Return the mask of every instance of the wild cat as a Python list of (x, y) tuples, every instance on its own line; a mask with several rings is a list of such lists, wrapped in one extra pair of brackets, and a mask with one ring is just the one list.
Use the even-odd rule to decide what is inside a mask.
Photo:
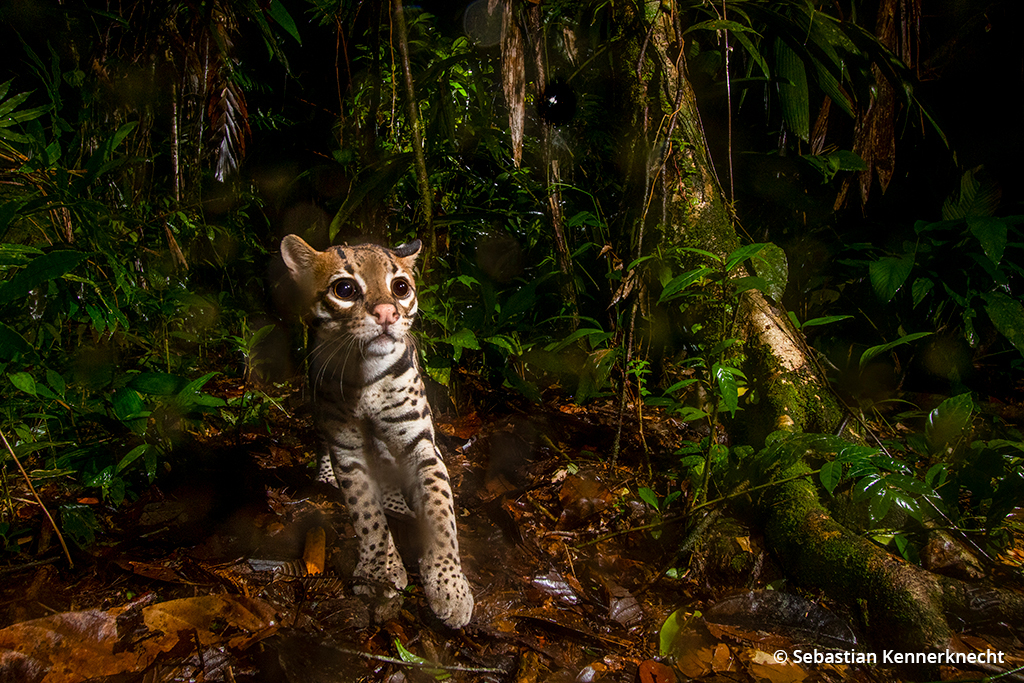
[(335, 246), (318, 252), (296, 235), (288, 235), (281, 241), (281, 256), (308, 304), (307, 319), (315, 335), (311, 364), (315, 417), (324, 445), (320, 460), (320, 478), (338, 486), (346, 503), (359, 541), (359, 559), (354, 575), (361, 592), (370, 593), (382, 587), (386, 598), (407, 586), (407, 575), (388, 526), (384, 511), (415, 516), (423, 547), (418, 566), (428, 601), (435, 614), (450, 627), (461, 628), (471, 619), (474, 600), (461, 566), (453, 498), (446, 468), (435, 442), (434, 429), (410, 329), (418, 308), (413, 268), (421, 247), (419, 239), (391, 250), (377, 245)]

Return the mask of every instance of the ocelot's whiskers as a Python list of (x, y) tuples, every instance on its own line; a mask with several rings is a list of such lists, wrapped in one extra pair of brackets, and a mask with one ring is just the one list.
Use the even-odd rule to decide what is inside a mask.
[(407, 585), (406, 571), (389, 529), (385, 511), (403, 516), (414, 515), (423, 545), (418, 570), (430, 608), (448, 625), (459, 629), (471, 620), (474, 600), (460, 561), (453, 497), (443, 459), (435, 444), (433, 423), (417, 361), (416, 343), (408, 332), (418, 310), (413, 269), (421, 246), (418, 240), (393, 250), (371, 245), (332, 247), (320, 253), (295, 235), (288, 235), (281, 243), (282, 258), (306, 300), (306, 316), (314, 330), (314, 346), (308, 357), (315, 418), (322, 437), (320, 478), (337, 485), (348, 509), (359, 543), (359, 559), (354, 573), (358, 591), (392, 599)]

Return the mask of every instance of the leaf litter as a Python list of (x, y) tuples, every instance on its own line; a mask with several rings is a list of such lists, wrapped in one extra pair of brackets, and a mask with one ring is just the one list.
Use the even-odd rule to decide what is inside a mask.
[[(413, 565), (404, 600), (382, 624), (371, 621), (371, 607), (349, 589), (357, 548), (354, 533), (332, 489), (314, 481), (315, 440), (308, 418), (275, 423), (270, 431), (196, 437), (194, 461), (119, 510), (90, 503), (107, 530), (96, 543), (76, 552), (76, 570), (64, 570), (53, 550), (37, 539), (37, 563), (10, 563), (0, 595), (0, 680), (54, 683), (82, 681), (284, 681), (292, 683), (339, 681), (482, 681), (532, 683), (572, 681), (665, 683), (688, 679), (772, 682), (892, 680), (893, 672), (847, 665), (802, 665), (774, 660), (773, 651), (809, 645), (856, 650), (858, 625), (854, 616), (833, 612), (808, 597), (762, 589), (783, 579), (757, 539), (733, 520), (716, 520), (695, 552), (678, 557), (683, 525), (663, 523), (668, 492), (648, 488), (639, 436), (628, 434), (619, 468), (608, 466), (606, 449), (613, 440), (615, 407), (598, 403), (590, 410), (537, 409), (484, 419), (475, 412), (438, 418), (438, 430), (459, 505), (463, 563), (477, 597), (473, 621), (460, 633), (444, 628), (427, 606)], [(679, 431), (648, 410), (645, 440), (663, 452), (674, 452)], [(416, 548), (408, 521), (392, 520), (399, 546)]]

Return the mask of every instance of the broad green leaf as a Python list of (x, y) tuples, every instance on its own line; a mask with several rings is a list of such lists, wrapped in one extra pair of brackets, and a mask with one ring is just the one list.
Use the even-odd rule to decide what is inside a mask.
[(875, 292), (884, 302), (889, 302), (906, 281), (914, 265), (914, 260), (911, 254), (899, 257), (884, 257), (871, 263), (869, 267), (869, 276)]
[(808, 141), (810, 136), (809, 93), (805, 66), (802, 60), (782, 38), (776, 38), (774, 45), (775, 64), (783, 118), (788, 129), (804, 141)]
[(938, 489), (945, 484), (948, 474), (949, 464), (941, 462), (930, 467), (925, 476), (925, 483), (933, 489)]
[(928, 414), (925, 426), (925, 436), (928, 447), (932, 454), (938, 453), (960, 438), (972, 418), (974, 405), (970, 393), (964, 393), (945, 400), (936, 408)]
[(725, 260), (725, 270), (730, 271), (748, 259), (753, 257), (761, 252), (768, 245), (765, 243), (753, 243), (740, 247), (728, 255)]
[(883, 519), (888, 513), (894, 501), (894, 497), (888, 489), (882, 487), (874, 491), (875, 495), (870, 500), (868, 507), (871, 523), (873, 524)]
[(843, 471), (842, 463), (831, 461), (824, 464), (819, 473), (819, 479), (822, 485), (831, 496), (842, 479)]
[(912, 495), (925, 495), (932, 492), (932, 489), (922, 481), (906, 474), (891, 474), (886, 477), (886, 482), (889, 487), (898, 489)]
[(968, 216), (967, 221), (968, 229), (981, 245), (984, 252), (993, 263), (997, 264), (1001, 261), (1007, 240), (1008, 227), (1005, 222), (997, 218), (986, 216), (982, 217)]
[(700, 612), (696, 612), (692, 614), (688, 614), (685, 608), (680, 608), (669, 615), (661, 627), (659, 635), (659, 652), (660, 656), (665, 657), (676, 655), (675, 648), (675, 642), (679, 636), (692, 619), (700, 617)]
[(660, 303), (674, 298), (677, 293), (686, 288), (698, 280), (715, 271), (711, 267), (702, 266), (682, 274), (669, 281), (665, 286), (658, 301)]
[(922, 277), (916, 278), (912, 286), (912, 294), (913, 306), (916, 308), (927, 295), (934, 288), (934, 281), (929, 278)]
[(985, 302), (985, 310), (995, 327), (1020, 353), (1024, 355), (1024, 306), (1017, 300), (1001, 292), (992, 292), (982, 295)]
[(15, 387), (24, 392), (33, 396), (37, 396), (37, 387), (34, 379), (28, 372), (19, 372), (8, 375), (8, 378)]
[(62, 276), (72, 270), (89, 257), (89, 253), (71, 250), (49, 252), (35, 258), (0, 287), (0, 304), (8, 303), (25, 297), (33, 289), (46, 282)]
[(992, 216), (1000, 204), (1001, 194), (997, 185), (993, 182), (979, 182), (975, 176), (975, 169), (969, 169), (962, 174), (960, 190), (956, 196), (952, 195), (945, 200), (942, 209), (942, 217), (946, 220), (965, 218), (972, 216)]
[(114, 392), (111, 396), (111, 403), (114, 414), (120, 420), (124, 421), (129, 418), (135, 416), (144, 410), (145, 406), (136, 390), (129, 387), (124, 387)]
[(577, 330), (558, 342), (553, 343), (544, 348), (548, 351), (558, 352), (572, 344), (580, 339), (585, 338), (589, 340), (591, 348), (595, 348), (600, 344), (613, 336), (613, 333), (609, 333), (599, 328), (582, 328)]
[(63, 377), (58, 373), (48, 368), (46, 371), (47, 382), (51, 389), (59, 395), (63, 396), (66, 390), (66, 383)]
[(115, 468), (115, 472), (119, 473), (126, 468), (136, 460), (146, 454), (151, 447), (150, 444), (146, 444), (144, 443), (134, 448), (126, 455), (121, 460)]
[(931, 332), (920, 332), (907, 335), (895, 341), (880, 345), (868, 348), (861, 356), (858, 366), (862, 369), (871, 359), (896, 347), (916, 340), (932, 334)]
[(679, 419), (685, 422), (690, 422), (703, 419), (709, 417), (707, 412), (691, 406), (681, 405), (677, 409), (673, 410), (673, 414)]
[(639, 497), (652, 508), (656, 510), (660, 509), (658, 498), (654, 491), (648, 487), (640, 487), (638, 491)]
[(867, 170), (867, 165), (862, 158), (853, 152), (848, 150), (836, 150), (828, 155), (829, 160), (834, 161), (837, 169), (843, 171), (858, 171)]
[(706, 30), (715, 32), (720, 31), (727, 31), (737, 33), (749, 32), (758, 35), (757, 31), (750, 27), (733, 21), (721, 19), (714, 19), (696, 23), (690, 26), (684, 31), (683, 35), (699, 30)]
[(462, 328), (455, 333), (444, 339), (445, 342), (452, 345), (454, 349), (453, 357), (456, 362), (460, 360), (463, 349), (468, 348), (474, 350), (480, 350), (479, 342), (474, 332), (467, 328)]
[(283, 28), (301, 45), (302, 41), (294, 20), (280, 0), (272, 0), (269, 4), (268, 12), (273, 19)]
[(729, 368), (716, 363), (713, 367), (712, 370), (717, 382), (720, 396), (727, 411), (734, 416), (738, 406), (738, 385), (736, 376)]
[(483, 341), (503, 349), (509, 353), (515, 355), (520, 355), (523, 353), (521, 348), (514, 338), (503, 335), (493, 335), (495, 336), (486, 337)]

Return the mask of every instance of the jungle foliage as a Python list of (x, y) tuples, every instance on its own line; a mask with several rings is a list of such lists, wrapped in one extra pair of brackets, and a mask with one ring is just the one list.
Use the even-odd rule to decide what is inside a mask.
[[(862, 504), (867, 532), (913, 560), (921, 532), (936, 521), (976, 536), (987, 553), (999, 551), (1006, 514), (1021, 503), (1024, 436), (982, 407), (991, 386), (983, 363), (994, 356), (1018, 383), (1024, 344), (1024, 311), (1020, 298), (1021, 216), (1011, 216), (982, 171), (958, 169), (948, 153), (948, 200), (942, 208), (918, 206), (920, 220), (883, 226), (866, 236), (859, 217), (890, 184), (899, 150), (895, 129), (943, 149), (951, 143), (914, 89), (920, 44), (910, 32), (863, 15), (859, 0), (820, 6), (800, 0), (675, 3), (675, 52), (646, 41), (665, 3), (503, 3), (493, 16), (477, 1), (457, 16), (443, 4), (407, 8), (404, 48), (388, 2), (94, 3), (82, 0), (41, 9), (59, 35), (41, 34), (13, 5), (5, 9), (8, 74), (0, 88), (0, 399), (0, 428), (36, 483), (60, 487), (65, 532), (85, 544), (96, 531), (89, 507), (76, 502), (76, 490), (93, 489), (114, 506), (174, 464), (177, 443), (188, 433), (259, 428), (282, 376), (258, 372), (258, 347), (272, 335), (275, 294), (267, 270), (283, 233), (297, 230), (316, 245), (364, 237), (397, 244), (418, 235), (431, 246), (423, 274), (421, 355), (426, 373), (459, 400), (469, 400), (466, 376), (534, 402), (564, 393), (580, 404), (611, 398), (634, 414), (656, 407), (696, 426), (705, 437), (674, 452), (647, 454), (659, 475), (636, 495), (662, 511), (761, 485), (810, 448), (835, 455), (817, 471), (824, 490)], [(750, 288), (789, 308), (857, 420), (919, 425), (912, 438), (856, 446), (826, 435), (773, 435), (766, 444), (724, 445), (716, 438), (760, 400), (742, 370), (746, 352), (735, 328), (736, 302)], [(665, 225), (669, 103), (660, 85), (670, 62), (685, 64), (699, 85), (717, 174), (751, 243), (723, 253), (676, 238), (686, 227)], [(908, 381), (952, 395), (931, 408), (908, 405), (897, 415), (886, 405)], [(6, 509), (0, 539), (13, 552), (23, 534), (10, 497), (14, 460), (3, 452)], [(758, 198), (781, 167), (804, 184), (770, 186), (772, 211)], [(412, 131), (419, 126), (426, 142), (419, 162)], [(407, 109), (406, 58), (416, 105)], [(813, 264), (801, 250), (813, 243), (823, 257)], [(423, 217), (424, 181), (433, 211)]]

